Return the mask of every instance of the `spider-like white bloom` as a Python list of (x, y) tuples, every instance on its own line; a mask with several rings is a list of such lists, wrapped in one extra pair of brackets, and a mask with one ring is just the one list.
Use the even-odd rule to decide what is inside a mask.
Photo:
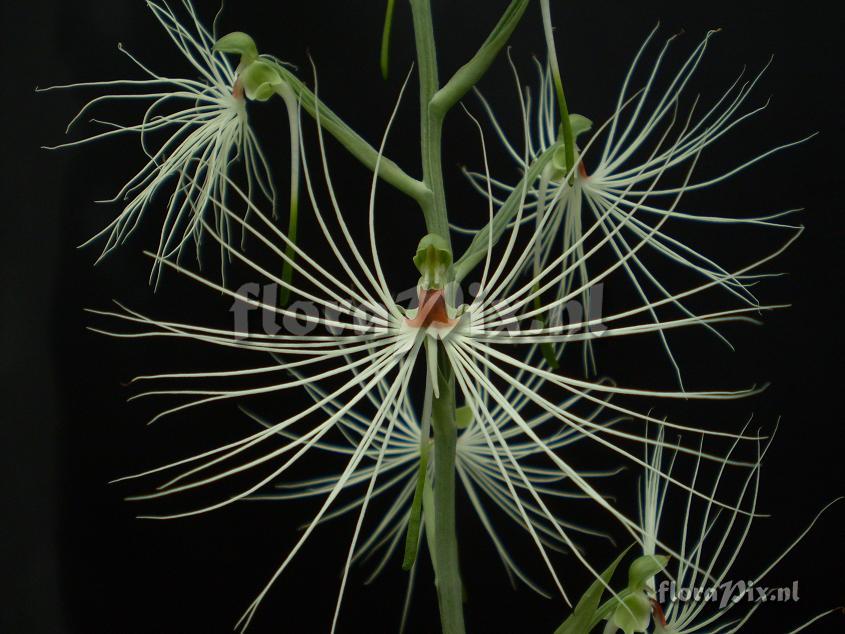
[[(425, 359), (427, 400), (437, 395), (438, 358), (441, 350), (449, 360), (459, 395), (471, 414), (473, 442), (483, 442), (511, 501), (526, 529), (532, 533), (560, 593), (567, 597), (535, 528), (539, 517), (560, 543), (593, 574), (597, 574), (571, 537), (572, 528), (556, 519), (545, 500), (554, 494), (534, 481), (536, 465), (524, 463), (525, 452), (548, 463), (548, 468), (617, 519), (635, 537), (643, 530), (604, 496), (567, 460), (559, 439), (580, 436), (641, 467), (652, 468), (623, 446), (627, 442), (662, 444), (620, 424), (602, 424), (564, 405), (573, 397), (636, 423), (661, 423), (653, 415), (632, 410), (609, 396), (661, 398), (735, 399), (751, 391), (656, 391), (621, 387), (602, 381), (587, 381), (544, 370), (531, 355), (537, 347), (667, 330), (694, 324), (747, 319), (748, 307), (658, 322), (637, 320), (654, 308), (719, 286), (723, 278), (710, 279), (677, 295), (604, 316), (598, 333), (596, 319), (561, 325), (537, 325), (533, 318), (555, 305), (533, 308), (535, 298), (571, 271), (560, 267), (572, 251), (553, 258), (525, 285), (513, 281), (533, 254), (534, 242), (552, 222), (553, 206), (548, 206), (538, 224), (540, 231), (519, 246), (522, 206), (496, 257), (491, 233), (477, 295), (468, 304), (452, 305), (455, 289), (429, 285), (430, 279), (449, 279), (441, 253), (431, 244), (421, 255), (437, 255), (440, 268), (424, 270), (419, 309), (402, 309), (391, 293), (378, 252), (375, 216), (377, 178), (373, 179), (368, 208), (368, 249), (362, 250), (352, 236), (348, 222), (354, 211), (339, 208), (328, 167), (318, 110), (317, 123), (321, 162), (332, 213), (323, 213), (304, 151), (303, 172), (311, 205), (326, 244), (324, 254), (334, 256), (337, 275), (292, 241), (232, 182), (229, 187), (250, 207), (249, 217), (241, 217), (216, 200), (227, 219), (242, 228), (273, 262), (288, 262), (296, 273), (296, 283), (288, 283), (255, 256), (247, 256), (203, 219), (202, 227), (235, 261), (266, 282), (288, 288), (314, 310), (289, 309), (228, 288), (170, 261), (158, 260), (208, 288), (245, 304), (319, 330), (319, 334), (260, 334), (156, 320), (127, 309), (103, 314), (147, 327), (148, 331), (117, 334), (124, 337), (173, 337), (249, 352), (262, 359), (254, 367), (216, 372), (191, 372), (140, 377), (144, 381), (189, 381), (188, 389), (158, 389), (140, 394), (184, 399), (153, 419), (202, 405), (269, 395), (284, 395), (306, 386), (316, 398), (311, 405), (244, 438), (141, 475), (188, 466), (146, 499), (187, 492), (227, 478), (248, 477), (264, 466), (247, 487), (219, 503), (167, 517), (179, 517), (206, 512), (252, 496), (277, 481), (311, 449), (316, 447), (372, 396), (375, 411), (362, 422), (342, 472), (325, 484), (325, 500), (311, 523), (244, 615), (240, 625), (247, 627), (262, 599), (345, 489), (366, 473), (367, 489), (349, 550), (340, 595), (358, 544), (364, 514), (397, 439), (416, 440), (406, 424), (409, 386), (420, 355)], [(563, 303), (616, 272), (629, 258), (620, 259), (555, 301)], [(519, 403), (538, 409), (548, 422), (534, 427)], [(700, 430), (667, 421), (668, 428), (732, 437), (755, 438)], [(698, 496), (705, 495), (665, 473), (661, 477)], [(612, 238), (605, 236), (583, 254), (589, 259)], [(726, 276), (742, 275), (764, 262), (766, 258)], [(249, 384), (238, 387), (219, 388), (222, 379)], [(423, 415), (421, 439), (429, 437), (429, 418)], [(699, 456), (698, 449), (682, 449)]]
[[(246, 96), (236, 69), (223, 53), (214, 50), (216, 37), (203, 26), (189, 0), (181, 0), (188, 17), (184, 25), (166, 3), (147, 2), (148, 7), (196, 74), (194, 78), (175, 78), (154, 72), (120, 44), (119, 48), (150, 78), (144, 79), (89, 82), (53, 87), (45, 90), (90, 87), (105, 89), (126, 88), (132, 91), (99, 96), (88, 102), (69, 124), (68, 131), (94, 107), (119, 102), (148, 103), (141, 122), (129, 125), (95, 119), (106, 131), (57, 146), (64, 148), (128, 134), (137, 134), (148, 161), (109, 201), (123, 206), (119, 215), (84, 244), (106, 237), (100, 259), (127, 240), (160, 195), (166, 196), (157, 255), (163, 259), (178, 259), (185, 245), (193, 240), (199, 250), (202, 234), (201, 227), (208, 210), (213, 214), (212, 224), (227, 244), (232, 238), (232, 223), (221, 211), (221, 206), (228, 197), (228, 178), (234, 163), (240, 163), (245, 174), (248, 194), (259, 191), (275, 206), (276, 195), (268, 163), (248, 122)], [(158, 260), (152, 273), (161, 272)]]
[[(351, 490), (377, 480), (382, 483), (321, 518), (324, 522), (361, 508), (379, 495), (392, 493), (393, 501), (359, 548), (353, 560), (365, 560), (383, 552), (367, 583), (381, 573), (405, 537), (417, 485), (421, 451), (427, 452), (427, 481), (432, 479), (436, 451), (421, 420), (430, 417), (430, 398), (419, 417), (409, 396), (405, 395), (390, 439), (382, 429), (376, 433), (376, 443), (385, 445), (383, 460), (379, 461), (379, 450), (372, 448), (365, 453), (369, 466), (359, 468), (343, 485)], [(499, 536), (484, 501), (490, 502), (529, 534), (545, 554), (543, 547), (564, 550), (566, 546), (543, 512), (521, 491), (527, 485), (519, 483), (513, 491), (508, 482), (519, 482), (519, 476), (499, 446), (488, 444), (480, 425), (470, 420), (457, 437), (455, 467), (459, 480), (500, 558), (512, 584), (518, 579), (543, 596), (549, 596), (522, 571)], [(553, 426), (544, 436), (546, 446), (553, 451), (561, 450), (582, 439), (582, 435), (570, 428), (555, 428), (552, 414), (544, 410), (532, 417), (522, 412), (531, 404), (512, 387), (503, 395), (523, 416), (530, 429)], [(318, 442), (314, 447), (335, 455), (352, 456), (368, 430), (372, 419), (369, 412), (351, 410), (337, 420), (337, 426), (344, 438), (340, 443)], [(254, 495), (251, 499), (276, 501), (315, 497), (330, 494), (341, 477), (338, 473), (300, 482), (284, 482), (277, 485), (278, 492)], [(524, 463), (545, 450), (534, 443), (525, 441), (523, 433), (501, 406), (484, 403), (517, 461)], [(523, 468), (530, 487), (536, 491), (563, 499), (585, 499), (583, 492), (566, 490), (560, 485), (567, 479), (558, 469), (526, 464)], [(319, 386), (307, 385), (308, 394), (330, 416), (346, 409), (342, 400), (328, 398)], [(377, 409), (389, 393), (389, 385), (383, 381), (367, 397), (365, 406)], [(575, 532), (611, 539), (606, 534), (574, 524), (555, 516), (553, 522)], [(529, 389), (539, 390), (545, 379), (519, 372), (516, 379), (525, 380)], [(580, 476), (589, 479), (616, 475), (620, 469), (608, 471), (579, 471)], [(578, 407), (581, 396), (576, 394), (558, 406), (570, 412)], [(592, 405), (584, 418), (594, 423), (604, 407)], [(261, 417), (249, 414), (267, 428), (273, 425)], [(532, 349), (526, 362), (531, 363), (536, 353)], [(620, 421), (614, 419), (601, 424), (610, 426)], [(295, 439), (293, 434), (282, 432), (284, 436)]]
[[(767, 107), (743, 108), (762, 74), (745, 81), (742, 73), (709, 108), (697, 113), (699, 98), (695, 97), (687, 115), (679, 116), (679, 104), (702, 59), (713, 31), (697, 46), (664, 88), (658, 88), (657, 78), (673, 37), (662, 48), (644, 86), (633, 93), (630, 86), (656, 28), (645, 41), (631, 64), (618, 97), (617, 115), (590, 140), (589, 145), (603, 143), (599, 157), (576, 148), (573, 172), (567, 173), (560, 144), (560, 122), (551, 72), (536, 62), (539, 79), (538, 98), (533, 106), (530, 94), (519, 93), (522, 107), (532, 112), (532, 129), (527, 157), (508, 139), (489, 102), (478, 93), (500, 139), (521, 170), (551, 148), (560, 148), (528, 193), (527, 208), (533, 211), (521, 219), (528, 224), (543, 218), (545, 207), (553, 207), (551, 222), (536, 242), (534, 258), (525, 262), (533, 276), (551, 256), (563, 250), (572, 254), (561, 266), (579, 262), (570, 275), (560, 278), (558, 296), (567, 295), (572, 287), (589, 279), (582, 238), (586, 226), (598, 225), (615, 257), (624, 261), (623, 270), (643, 302), (650, 303), (653, 296), (663, 300), (673, 296), (649, 259), (648, 250), (718, 285), (743, 304), (752, 307), (760, 305), (749, 288), (763, 275), (731, 275), (686, 234), (673, 232), (673, 221), (725, 226), (727, 231), (738, 225), (798, 229), (778, 221), (795, 210), (749, 217), (726, 217), (683, 210), (680, 206), (684, 194), (716, 185), (775, 153), (807, 140), (781, 145), (737, 165), (735, 160), (717, 162), (719, 174), (699, 180), (692, 178), (702, 153), (731, 133), (735, 128)], [(487, 197), (488, 179), (484, 173), (465, 171), (474, 187)], [(663, 330), (657, 332), (680, 381), (682, 375)], [(587, 132), (591, 123), (576, 114), (571, 117), (575, 134)], [(515, 187), (500, 180), (490, 180), (497, 193), (513, 194)], [(671, 305), (693, 319), (696, 313), (683, 300), (673, 299)], [(585, 294), (581, 301), (589, 312), (590, 295)], [(648, 309), (653, 321), (661, 321), (655, 309)], [(703, 325), (724, 340), (711, 323)]]
[[(740, 631), (764, 602), (734, 595), (728, 600), (720, 594), (713, 601), (712, 593), (721, 593), (733, 584), (737, 584), (733, 591), (741, 593), (754, 592), (756, 586), (811, 530), (821, 515), (833, 502), (820, 512), (808, 527), (761, 572), (751, 579), (746, 576), (736, 576), (735, 563), (750, 533), (756, 515), (761, 465), (766, 450), (758, 453), (758, 458), (742, 484), (735, 507), (727, 510), (716, 508), (711, 501), (722, 493), (724, 467), (720, 467), (715, 476), (708, 500), (696, 500), (692, 495), (674, 512), (667, 513), (666, 484), (653, 475), (658, 471), (671, 473), (676, 455), (671, 448), (668, 462), (664, 456), (665, 446), (661, 441), (650, 453), (649, 464), (653, 467), (644, 474), (640, 499), (640, 519), (643, 532), (643, 555), (653, 556), (659, 552), (661, 522), (682, 528), (678, 555), (649, 590), (673, 588), (669, 602), (664, 607), (654, 600), (654, 634), (731, 634)], [(693, 594), (690, 601), (675, 600), (681, 589), (698, 591), (708, 589), (697, 597)], [(789, 633), (795, 634), (831, 612), (825, 612)], [(692, 478), (692, 487), (701, 477), (700, 460), (697, 460)], [(665, 431), (661, 426), (656, 439), (663, 441)], [(735, 443), (727, 454), (729, 459), (736, 448)], [(614, 631), (610, 623), (607, 631)]]

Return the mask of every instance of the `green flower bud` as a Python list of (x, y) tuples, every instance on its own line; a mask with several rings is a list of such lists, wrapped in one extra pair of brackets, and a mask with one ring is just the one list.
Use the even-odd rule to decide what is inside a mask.
[(622, 630), (623, 634), (645, 633), (648, 627), (651, 619), (651, 604), (649, 599), (644, 592), (634, 592), (621, 601), (610, 618), (609, 628), (612, 632), (614, 627)]
[(259, 56), (257, 47), (252, 37), (245, 33), (241, 32), (232, 32), (217, 40), (214, 46), (214, 50), (225, 53), (237, 54), (241, 54), (241, 66), (244, 67), (252, 63), (257, 60)]
[(435, 234), (428, 234), (420, 241), (413, 261), (422, 276), (419, 285), (425, 290), (441, 290), (447, 285), (449, 269), (452, 264), (452, 254), (447, 242), (444, 238)]
[(242, 84), (246, 95), (250, 100), (265, 101), (271, 98), (277, 91), (278, 87), (285, 83), (274, 66), (270, 62), (259, 59), (249, 64), (240, 71), (240, 80)]
[(669, 556), (657, 555), (645, 555), (635, 560), (631, 565), (629, 569), (629, 581), (628, 586), (631, 591), (640, 591), (644, 590), (649, 582), (654, 576), (665, 568), (669, 560)]

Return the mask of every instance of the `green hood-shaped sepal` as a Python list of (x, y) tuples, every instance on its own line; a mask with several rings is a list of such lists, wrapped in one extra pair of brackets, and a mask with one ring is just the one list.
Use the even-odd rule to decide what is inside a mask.
[(629, 595), (622, 600), (614, 612), (610, 620), (614, 626), (625, 634), (646, 633), (651, 620), (651, 604), (648, 598), (644, 592), (636, 592)]
[(259, 56), (257, 47), (252, 37), (245, 33), (237, 31), (228, 34), (217, 40), (214, 46), (214, 50), (224, 53), (237, 54), (241, 55), (241, 66), (244, 67), (256, 61)]
[(637, 558), (630, 566), (628, 588), (632, 591), (637, 591), (644, 590), (648, 583), (654, 576), (665, 568), (669, 560), (669, 556), (659, 555), (647, 555)]
[[(564, 178), (567, 173), (566, 165), (565, 148), (562, 141), (563, 137), (562, 126), (559, 132), (559, 141), (560, 145), (554, 152), (551, 163), (551, 168), (552, 172), (551, 176), (553, 180), (558, 180)], [(573, 134), (573, 140), (577, 141), (578, 137), (591, 130), (593, 125), (591, 120), (579, 114), (570, 114), (569, 119)]]
[(451, 251), (447, 242), (444, 238), (436, 234), (427, 234), (419, 243), (416, 254), (413, 260), (421, 275), (420, 286), (426, 290), (442, 290), (448, 282), (448, 275), (453, 259)]
[(569, 119), (573, 134), (573, 138), (577, 141), (578, 137), (592, 129), (593, 122), (586, 117), (578, 114), (570, 114)]
[(278, 71), (272, 64), (261, 59), (259, 59), (251, 63), (241, 70), (240, 77), (246, 95), (250, 100), (265, 101), (269, 99), (277, 92), (277, 88), (284, 83)]

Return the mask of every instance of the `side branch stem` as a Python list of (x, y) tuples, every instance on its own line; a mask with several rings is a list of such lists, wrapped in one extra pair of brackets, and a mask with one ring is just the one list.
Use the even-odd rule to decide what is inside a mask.
[[(319, 108), (320, 122), (322, 127), (346, 148), (350, 153), (371, 170), (375, 170), (379, 152), (351, 128), (337, 115), (321, 101), (316, 96), (299, 78), (281, 64), (274, 65), (281, 77), (292, 89), (304, 110), (313, 117)], [(382, 157), (379, 163), (378, 174), (380, 178), (416, 201), (423, 210), (431, 206), (432, 193), (424, 183), (408, 174), (392, 160)]]
[(506, 44), (525, 13), (530, 0), (513, 0), (477, 53), (452, 76), (449, 80), (432, 98), (431, 107), (438, 116), (442, 117), (468, 93), (482, 78), (501, 50)]
[(531, 186), (541, 175), (543, 170), (561, 145), (555, 144), (550, 147), (533, 162), (523, 177), (494, 216), (492, 222), (487, 225), (476, 233), (470, 245), (460, 258), (455, 262), (454, 269), (455, 280), (459, 282), (477, 266), (485, 258), (488, 249), (490, 232), (492, 231), (492, 243), (495, 245), (516, 215), (523, 197), (523, 191), (530, 191)]

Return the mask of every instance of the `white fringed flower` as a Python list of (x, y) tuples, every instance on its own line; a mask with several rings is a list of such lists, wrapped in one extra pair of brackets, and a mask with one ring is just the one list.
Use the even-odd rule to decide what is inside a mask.
[[(714, 103), (702, 111), (696, 96), (687, 114), (679, 114), (682, 99), (714, 32), (708, 33), (663, 89), (656, 82), (672, 38), (663, 46), (643, 87), (633, 92), (630, 86), (656, 28), (636, 54), (619, 93), (616, 116), (590, 139), (585, 148), (576, 148), (576, 166), (570, 175), (565, 168), (560, 140), (560, 123), (551, 72), (537, 63), (539, 86), (536, 104), (520, 90), (521, 107), (531, 112), (532, 129), (527, 156), (509, 141), (490, 104), (481, 96), (481, 100), (501, 141), (521, 170), (557, 144), (558, 152), (527, 193), (529, 213), (521, 221), (535, 224), (549, 206), (553, 210), (551, 221), (536, 241), (534, 257), (524, 263), (532, 276), (561, 249), (572, 254), (561, 266), (579, 262), (569, 276), (562, 276), (556, 295), (567, 295), (572, 287), (589, 280), (582, 237), (586, 227), (598, 226), (615, 258), (624, 261), (623, 270), (644, 304), (674, 296), (651, 261), (663, 258), (724, 289), (743, 305), (753, 307), (760, 305), (749, 288), (763, 275), (732, 275), (686, 234), (674, 232), (671, 221), (724, 226), (726, 232), (739, 225), (795, 229), (779, 220), (797, 210), (747, 217), (702, 214), (680, 207), (684, 194), (717, 185), (777, 152), (801, 143), (807, 139), (775, 147), (741, 163), (732, 157), (709, 163), (717, 165), (718, 174), (697, 181), (693, 176), (702, 153), (766, 107), (743, 108), (762, 74), (744, 81), (742, 73)], [(484, 173), (466, 171), (472, 185), (487, 197), (488, 183)], [(576, 114), (571, 119), (576, 137), (587, 132), (590, 122)], [(681, 382), (681, 372), (662, 329), (657, 333)], [(677, 297), (669, 303), (689, 318), (696, 318), (695, 311)], [(492, 178), (494, 190), (509, 196), (516, 187)], [(652, 320), (660, 322), (656, 309), (648, 309)], [(724, 340), (711, 324), (702, 324)], [(583, 304), (588, 310), (590, 297), (584, 294)], [(659, 254), (650, 260), (648, 252)], [(453, 227), (463, 233), (471, 230)]]
[[(117, 102), (147, 103), (141, 122), (129, 125), (95, 119), (106, 131), (55, 147), (64, 148), (128, 134), (138, 134), (147, 162), (121, 189), (110, 202), (122, 205), (120, 214), (86, 243), (106, 238), (100, 259), (128, 239), (152, 204), (164, 198), (162, 223), (157, 255), (163, 259), (178, 259), (185, 245), (194, 240), (198, 250), (202, 237), (201, 226), (210, 210), (213, 218), (210, 222), (227, 245), (233, 239), (231, 222), (220, 209), (228, 198), (228, 178), (235, 163), (241, 164), (246, 180), (246, 190), (251, 199), (254, 192), (260, 192), (275, 206), (276, 195), (268, 164), (248, 123), (246, 97), (236, 70), (222, 52), (213, 51), (216, 37), (203, 26), (189, 0), (181, 0), (187, 16), (184, 25), (166, 3), (147, 2), (148, 7), (196, 74), (194, 78), (175, 78), (155, 72), (120, 45), (120, 49), (150, 78), (80, 83), (46, 89), (90, 87), (104, 89), (125, 88), (132, 91), (106, 94), (89, 101), (69, 124), (68, 131), (94, 107)], [(157, 261), (153, 274), (161, 271)]]
[[(540, 231), (518, 247), (523, 207), (495, 257), (491, 235), (477, 295), (470, 303), (455, 307), (450, 301), (455, 289), (421, 286), (419, 310), (403, 310), (392, 297), (378, 252), (375, 217), (376, 178), (372, 183), (368, 212), (368, 250), (358, 248), (347, 223), (355, 210), (340, 211), (328, 168), (318, 111), (317, 122), (323, 171), (334, 218), (322, 211), (315, 192), (316, 184), (303, 154), (303, 172), (314, 215), (334, 264), (324, 264), (295, 244), (233, 182), (228, 187), (250, 207), (249, 217), (242, 217), (215, 199), (226, 219), (242, 229), (274, 264), (266, 267), (256, 255), (248, 257), (203, 218), (203, 232), (218, 242), (231, 258), (261, 280), (287, 288), (316, 310), (297, 311), (233, 290), (162, 258), (157, 261), (236, 301), (314, 328), (318, 334), (260, 334), (154, 320), (129, 310), (103, 314), (147, 327), (147, 331), (116, 335), (130, 338), (170, 337), (253, 353), (260, 361), (250, 368), (212, 372), (190, 372), (141, 377), (142, 381), (179, 381), (188, 388), (155, 390), (139, 394), (183, 399), (156, 418), (198, 406), (267, 395), (286, 395), (304, 386), (315, 398), (313, 404), (242, 439), (140, 475), (148, 475), (179, 467), (187, 468), (146, 499), (188, 492), (224, 479), (254, 476), (248, 486), (219, 503), (169, 517), (195, 515), (250, 497), (277, 481), (310, 450), (328, 442), (328, 434), (354, 418), (353, 410), (371, 399), (375, 411), (360, 422), (348, 449), (346, 468), (323, 484), (324, 502), (308, 527), (245, 614), (240, 624), (246, 628), (263, 598), (343, 492), (353, 484), (367, 482), (341, 585), (341, 598), (368, 504), (399, 443), (419, 453), (419, 437), (409, 418), (408, 390), (423, 347), (429, 399), (436, 390), (438, 348), (448, 357), (462, 399), (473, 421), (465, 441), (482, 453), (501, 497), (535, 539), (560, 593), (567, 596), (545, 553), (544, 540), (561, 544), (593, 574), (598, 575), (571, 538), (572, 528), (555, 517), (546, 501), (556, 493), (538, 485), (537, 476), (561, 478), (613, 516), (633, 535), (640, 536), (643, 529), (608, 500), (567, 459), (561, 440), (590, 439), (616, 456), (651, 470), (652, 466), (623, 447), (629, 441), (661, 446), (662, 441), (644, 438), (640, 431), (597, 422), (565, 405), (575, 399), (636, 423), (663, 422), (609, 399), (614, 395), (690, 399), (735, 399), (751, 392), (654, 391), (619, 387), (602, 381), (587, 381), (549, 372), (533, 362), (537, 346), (664, 331), (693, 324), (747, 319), (748, 307), (665, 321), (637, 321), (655, 307), (691, 296), (752, 270), (766, 259), (673, 296), (596, 319), (561, 325), (538, 325), (533, 319), (556, 305), (533, 308), (535, 298), (571, 272), (560, 264), (572, 255), (571, 249), (552, 259), (523, 285), (513, 283), (552, 220), (553, 208), (548, 207), (536, 223)], [(623, 266), (631, 256), (618, 260), (555, 301), (562, 304)], [(421, 251), (423, 260), (446, 266), (434, 242)], [(274, 273), (288, 262), (296, 272), (295, 286)], [(710, 432), (668, 422), (668, 428), (738, 438), (747, 436)], [(659, 476), (699, 497), (704, 495), (666, 473)], [(582, 256), (586, 260), (612, 238), (605, 236)], [(424, 269), (423, 282), (442, 274), (441, 269)], [(423, 415), (421, 439), (429, 436), (428, 418)], [(246, 386), (220, 388), (222, 379)], [(524, 414), (528, 406), (539, 411), (539, 419)], [(340, 274), (332, 274), (326, 266), (339, 266)], [(538, 473), (536, 460), (547, 462)], [(697, 449), (683, 450), (701, 456)]]
[[(530, 459), (543, 451), (536, 443), (524, 441), (522, 432), (501, 406), (484, 403), (514, 456), (523, 464), (528, 481), (509, 489), (509, 483), (520, 479), (499, 446), (489, 444), (481, 427), (472, 420), (459, 432), (456, 451), (456, 473), (478, 517), (495, 548), (512, 583), (518, 578), (538, 593), (548, 596), (540, 587), (524, 574), (499, 536), (485, 503), (491, 503), (530, 535), (546, 558), (545, 548), (564, 549), (565, 545), (545, 514), (529, 499), (524, 489), (563, 499), (586, 499), (583, 493), (561, 488), (566, 479), (559, 470), (530, 465)], [(351, 490), (379, 480), (379, 485), (322, 517), (321, 523), (359, 509), (361, 522), (366, 505), (379, 495), (392, 493), (394, 499), (359, 548), (352, 560), (366, 560), (383, 551), (367, 583), (383, 571), (406, 535), (417, 484), (421, 453), (427, 452), (427, 481), (432, 479), (436, 451), (420, 418), (429, 420), (431, 391), (422, 414), (418, 415), (408, 395), (403, 396), (392, 436), (387, 438), (383, 429), (376, 433), (376, 443), (385, 444), (383, 460), (379, 461), (380, 450), (371, 448), (365, 457), (370, 466), (362, 466), (345, 483), (345, 488)], [(377, 409), (389, 393), (389, 385), (383, 381), (365, 398), (366, 409), (349, 411), (336, 421), (343, 441), (334, 443), (320, 442), (314, 446), (331, 454), (351, 457), (369, 429), (372, 414), (366, 410)], [(251, 499), (277, 501), (317, 497), (331, 493), (340, 478), (338, 473), (300, 482), (284, 482), (276, 485), (278, 492), (254, 495)], [(582, 439), (582, 435), (571, 429), (555, 429), (554, 425), (544, 433), (546, 446), (553, 451), (561, 450)], [(319, 386), (308, 385), (306, 389), (325, 414), (331, 416), (346, 408), (342, 400), (329, 398)], [(543, 411), (532, 417), (523, 413), (528, 426), (536, 431), (550, 426), (552, 415)], [(554, 516), (554, 523), (576, 532), (610, 539), (607, 535)], [(504, 396), (520, 411), (531, 406), (511, 388)], [(544, 380), (519, 373), (516, 378), (525, 379), (528, 389), (539, 390)], [(579, 472), (586, 479), (607, 477), (618, 474), (618, 470)], [(581, 396), (577, 395), (559, 405), (570, 412), (578, 407)], [(589, 407), (584, 419), (594, 422), (604, 407)], [(251, 412), (253, 418), (269, 429), (273, 424)], [(532, 363), (536, 351), (531, 351), (526, 362)], [(601, 423), (606, 426), (617, 424), (617, 419)], [(294, 435), (284, 432), (284, 436), (295, 439)]]
[[(743, 482), (734, 509), (718, 509), (711, 501), (722, 495), (724, 468), (720, 468), (716, 474), (708, 498), (702, 501), (689, 496), (682, 508), (667, 510), (665, 483), (655, 476), (658, 471), (671, 473), (676, 455), (671, 449), (668, 462), (664, 457), (664, 428), (660, 426), (657, 437), (659, 442), (650, 453), (649, 462), (651, 468), (644, 475), (640, 501), (640, 519), (643, 532), (643, 555), (654, 556), (659, 550), (661, 522), (682, 528), (678, 555), (664, 572), (659, 575), (651, 590), (674, 588), (669, 594), (675, 595), (683, 590), (706, 590), (717, 595), (701, 594), (686, 601), (673, 598), (664, 606), (653, 600), (654, 634), (732, 634), (741, 631), (754, 614), (764, 603), (756, 594), (756, 585), (808, 534), (820, 517), (834, 502), (821, 511), (806, 529), (761, 572), (752, 578), (736, 570), (735, 564), (750, 533), (756, 515), (761, 465), (766, 450), (759, 452), (756, 462)], [(696, 487), (701, 478), (700, 461), (696, 461), (691, 486)], [(830, 613), (826, 611), (788, 634), (795, 634)], [(728, 598), (723, 595), (731, 586), (736, 593)], [(735, 443), (728, 453), (727, 461), (736, 448)], [(743, 592), (751, 592), (751, 597), (741, 596)]]

